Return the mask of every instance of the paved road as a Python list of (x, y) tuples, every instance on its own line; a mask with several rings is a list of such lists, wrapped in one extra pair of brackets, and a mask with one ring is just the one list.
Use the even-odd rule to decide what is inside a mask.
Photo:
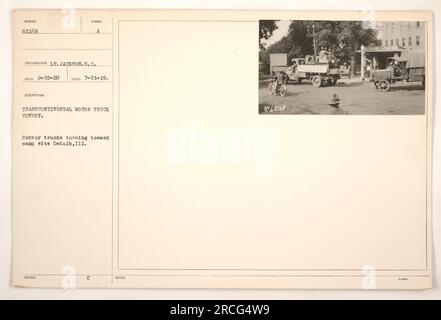
[[(389, 92), (383, 92), (376, 90), (373, 84), (368, 81), (361, 81), (358, 79), (340, 79), (336, 86), (328, 86), (317, 88), (313, 87), (309, 81), (305, 81), (300, 84), (295, 84), (291, 83), (287, 85), (288, 93), (287, 97), (275, 96), (271, 96), (267, 91), (268, 82), (262, 81), (259, 84), (259, 112), (263, 114), (340, 114), (359, 115), (402, 114), (406, 115), (413, 114), (425, 114), (425, 89), (418, 83), (401, 83), (393, 85)], [(328, 103), (333, 93), (336, 93), (341, 100), (338, 108), (332, 107)]]

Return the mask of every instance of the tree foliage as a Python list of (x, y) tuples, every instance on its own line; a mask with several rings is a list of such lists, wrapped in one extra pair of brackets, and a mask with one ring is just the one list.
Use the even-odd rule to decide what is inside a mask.
[(264, 39), (268, 39), (272, 36), (273, 32), (277, 29), (277, 25), (275, 20), (261, 20), (259, 23), (259, 45), (262, 50), (264, 47), (261, 41)]
[(291, 21), (287, 34), (278, 41), (267, 48), (261, 48), (260, 56), (262, 65), (268, 64), (264, 69), (269, 69), (269, 54), (272, 53), (287, 53), (289, 62), (294, 58), (304, 57), (314, 53), (314, 38), (317, 50), (318, 51), (323, 48), (331, 51), (340, 62), (350, 62), (353, 66), (358, 49), (359, 51), (361, 46), (378, 45), (377, 30), (360, 21)]

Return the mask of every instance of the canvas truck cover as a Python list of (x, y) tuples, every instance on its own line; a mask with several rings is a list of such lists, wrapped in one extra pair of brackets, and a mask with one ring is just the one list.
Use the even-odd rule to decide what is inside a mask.
[(410, 68), (425, 67), (425, 55), (424, 50), (408, 50), (410, 51), (406, 51), (402, 52), (402, 57), (407, 58), (408, 64), (407, 62), (407, 67)]

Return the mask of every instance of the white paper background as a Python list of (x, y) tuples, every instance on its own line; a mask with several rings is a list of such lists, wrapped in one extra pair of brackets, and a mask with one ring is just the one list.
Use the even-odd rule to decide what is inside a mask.
[[(439, 104), (436, 93), (441, 92), (440, 83), (435, 80), (434, 89), (435, 102), (434, 108), (433, 193), (433, 263), (434, 280), (433, 289), (424, 291), (396, 291), (292, 290), (210, 290), (194, 289), (190, 290), (150, 289), (107, 289), (93, 290), (89, 289), (65, 291), (58, 289), (27, 289), (10, 287), (11, 240), (11, 214), (10, 210), (11, 158), (10, 146), (11, 134), (12, 55), (11, 38), (11, 18), (10, 11), (15, 8), (159, 8), (226, 9), (269, 9), (292, 10), (431, 10), (434, 14), (434, 38), (441, 33), (440, 27), (436, 22), (441, 16), (441, 2), (437, 0), (395, 0), (383, 1), (341, 0), (337, 1), (317, 0), (313, 2), (278, 0), (262, 0), (257, 3), (250, 0), (229, 0), (217, 1), (189, 0), (184, 3), (178, 0), (172, 1), (137, 0), (125, 1), (98, 0), (58, 1), (35, 1), (30, 0), (16, 1), (3, 0), (0, 4), (0, 123), (0, 267), (0, 299), (83, 299), (104, 298), (113, 299), (117, 298), (146, 299), (301, 299), (357, 299), (361, 298), (374, 299), (400, 298), (405, 299), (441, 298), (441, 290), (438, 279), (441, 274), (441, 268), (437, 260), (441, 253), (440, 196), (440, 129), (436, 121)], [(434, 51), (435, 79), (441, 75), (441, 70), (436, 58), (441, 44), (434, 42)]]

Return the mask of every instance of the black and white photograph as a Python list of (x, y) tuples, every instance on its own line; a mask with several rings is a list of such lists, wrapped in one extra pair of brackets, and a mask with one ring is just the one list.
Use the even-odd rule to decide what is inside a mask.
[(424, 21), (321, 21), (299, 20), (259, 20), (259, 114), (323, 115), (425, 115), (426, 79), (426, 26)]

